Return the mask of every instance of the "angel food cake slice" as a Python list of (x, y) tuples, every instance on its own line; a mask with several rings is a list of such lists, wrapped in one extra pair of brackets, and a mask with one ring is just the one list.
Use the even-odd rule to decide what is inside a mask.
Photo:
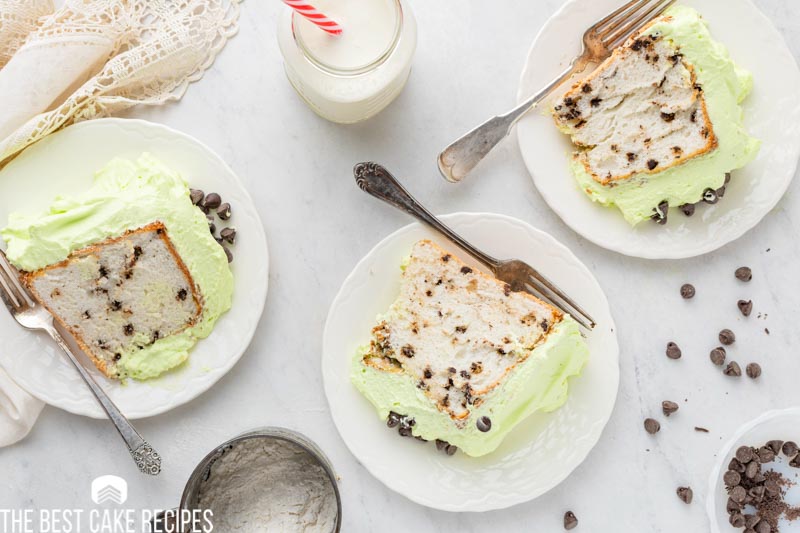
[(67, 260), (26, 275), (24, 281), (34, 297), (44, 305), (73, 337), (101, 371), (111, 378), (126, 376), (125, 363), (133, 353), (151, 345), (161, 338), (172, 336), (194, 325), (202, 312), (200, 298), (190, 274), (175, 250), (162, 223), (158, 222), (72, 253)]
[(429, 241), (424, 240), (415, 244), (403, 272), (399, 296), (386, 314), (380, 317), (369, 344), (360, 350), (353, 360), (351, 378), (355, 386), (376, 408), (380, 417), (391, 427), (397, 426), (401, 435), (413, 435), (425, 440), (436, 440), (438, 447), (455, 451), (456, 446), (470, 456), (482, 456), (495, 450), (514, 426), (535, 411), (551, 412), (567, 400), (568, 377), (578, 375), (588, 358), (588, 349), (573, 319), (527, 293), (512, 292), (506, 284), (474, 270), (451, 254)]
[(687, 7), (675, 6), (644, 28), (587, 77), (576, 84), (554, 104), (552, 111), (557, 126), (571, 137), (576, 149), (571, 166), (582, 190), (594, 200), (604, 205), (618, 207), (628, 222), (634, 225), (649, 218), (665, 224), (669, 207), (680, 208), (689, 216), (699, 202), (716, 203), (723, 194), (731, 172), (749, 163), (758, 153), (760, 143), (748, 135), (744, 127), (741, 104), (752, 88), (752, 77), (733, 62), (724, 46), (712, 39), (706, 23), (696, 11)]
[(190, 192), (183, 178), (147, 153), (137, 160), (115, 159), (95, 175), (94, 185), (81, 195), (57, 197), (46, 212), (37, 214), (13, 213), (0, 235), (7, 242), (7, 257), (23, 274), (23, 278), (32, 293), (75, 338), (77, 342), (100, 370), (112, 379), (147, 379), (156, 377), (186, 361), (193, 346), (210, 334), (217, 320), (232, 306), (233, 278), (224, 249), (213, 239), (205, 216), (191, 201)]

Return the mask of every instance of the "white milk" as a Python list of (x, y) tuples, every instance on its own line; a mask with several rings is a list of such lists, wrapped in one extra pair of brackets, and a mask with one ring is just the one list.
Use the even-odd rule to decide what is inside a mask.
[(410, 8), (400, 0), (317, 0), (313, 5), (343, 27), (342, 35), (330, 35), (287, 7), (279, 19), (278, 36), (288, 78), (297, 91), (313, 110), (326, 119), (341, 123), (352, 123), (367, 119), (385, 108), (402, 90), (408, 77), (416, 44), (416, 23)]

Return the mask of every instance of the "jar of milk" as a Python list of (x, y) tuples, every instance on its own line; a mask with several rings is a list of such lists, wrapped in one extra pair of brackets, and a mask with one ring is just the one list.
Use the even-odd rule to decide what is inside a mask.
[(340, 35), (330, 35), (287, 6), (279, 18), (278, 39), (288, 78), (298, 93), (315, 112), (324, 118), (339, 123), (353, 123), (367, 119), (381, 111), (399, 95), (408, 79), (417, 38), (416, 21), (408, 5), (400, 0), (315, 0), (314, 7), (338, 23), (343, 29)]

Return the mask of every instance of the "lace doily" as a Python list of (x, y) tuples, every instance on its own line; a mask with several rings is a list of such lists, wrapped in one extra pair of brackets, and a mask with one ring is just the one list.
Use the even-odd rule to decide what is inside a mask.
[[(0, 95), (9, 86), (12, 93), (6, 108), (19, 116), (5, 119), (8, 132), (0, 128), (0, 165), (37, 140), (73, 122), (109, 115), (137, 104), (157, 105), (181, 98), (190, 83), (200, 78), (229, 38), (237, 31), (240, 0), (68, 0), (54, 13), (51, 0), (0, 0)], [(16, 80), (26, 78), (20, 81), (35, 89), (28, 91), (17, 88)]]

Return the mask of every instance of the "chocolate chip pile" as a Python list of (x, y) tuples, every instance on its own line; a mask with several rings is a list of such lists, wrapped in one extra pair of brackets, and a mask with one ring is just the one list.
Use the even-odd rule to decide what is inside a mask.
[(773, 462), (781, 453), (788, 458), (790, 467), (800, 468), (800, 451), (797, 444), (791, 441), (771, 440), (759, 448), (744, 446), (739, 447), (728, 465), (728, 470), (723, 477), (725, 488), (729, 496), (726, 507), (731, 525), (737, 528), (743, 528), (746, 533), (779, 533), (778, 520), (783, 517), (791, 521), (800, 518), (800, 508), (790, 506), (784, 502), (786, 488), (792, 483), (775, 470), (763, 471), (763, 465)]
[[(736, 378), (743, 376), (741, 366), (735, 361), (731, 361), (726, 365), (727, 352), (724, 346), (732, 346), (736, 340), (736, 334), (731, 330), (726, 328), (719, 332), (718, 339), (721, 345), (711, 350), (709, 356), (712, 363), (717, 366), (724, 366), (723, 375)], [(743, 282), (748, 282), (752, 280), (752, 271), (747, 265), (736, 269), (734, 274), (737, 279)], [(752, 362), (746, 366), (745, 373), (750, 379), (758, 379), (762, 373), (762, 368), (758, 363)], [(666, 356), (671, 359), (679, 359), (682, 355), (679, 346), (674, 342), (668, 342), (666, 350)], [(753, 307), (752, 300), (738, 300), (737, 307), (745, 318), (751, 315)], [(687, 283), (680, 287), (680, 296), (685, 299), (691, 299), (697, 294), (694, 285)]]
[(232, 215), (231, 205), (227, 202), (223, 202), (219, 194), (213, 192), (206, 195), (202, 190), (196, 189), (190, 189), (190, 197), (192, 204), (198, 207), (206, 216), (211, 234), (224, 250), (229, 263), (233, 261), (233, 257), (232, 253), (227, 245), (235, 245), (236, 231), (234, 227), (226, 227), (220, 230), (218, 237), (216, 234), (216, 221), (215, 216), (224, 223), (228, 221)]
[[(695, 203), (689, 204), (685, 204), (678, 206), (681, 211), (685, 216), (690, 217), (695, 213), (697, 205), (708, 204), (712, 205), (717, 203), (724, 195), (731, 178), (730, 173), (726, 173), (723, 186), (717, 189), (708, 188), (704, 190), (701, 200)], [(668, 201), (662, 201), (657, 207), (653, 209), (654, 213), (650, 218), (659, 225), (666, 225), (668, 217), (669, 205)]]

